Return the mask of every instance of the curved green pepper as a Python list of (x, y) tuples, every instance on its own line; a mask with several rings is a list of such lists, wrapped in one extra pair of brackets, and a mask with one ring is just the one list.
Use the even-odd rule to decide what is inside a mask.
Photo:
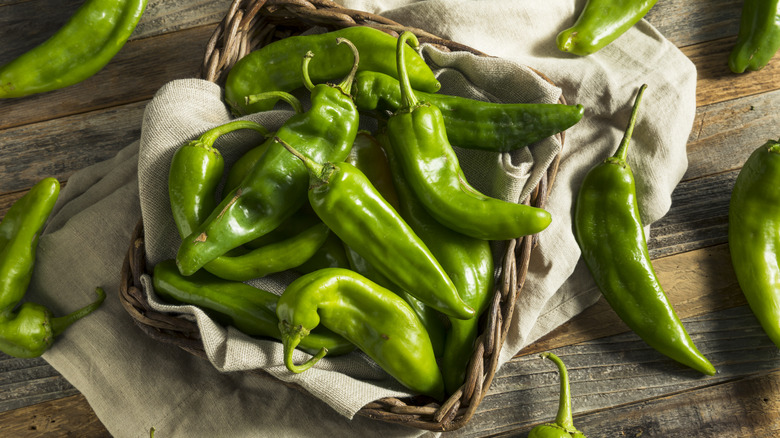
[(443, 399), (443, 382), (428, 335), (413, 311), (403, 299), (351, 270), (336, 268), (327, 268), (299, 277), (286, 288), (279, 299), (276, 311), (285, 351), (285, 364), (290, 371), (299, 373), (308, 369), (328, 352), (324, 349), (302, 365), (293, 364), (292, 350), (315, 328), (321, 324), (350, 341), (370, 357), (390, 375), (412, 391), (439, 399)]
[[(221, 279), (204, 271), (200, 271), (188, 277), (181, 276), (173, 260), (166, 260), (155, 265), (153, 275), (153, 284), (155, 292), (167, 301), (179, 304), (183, 303), (197, 306), (206, 312), (215, 320), (224, 325), (231, 325), (245, 334), (257, 337), (270, 337), (278, 340), (282, 340), (276, 310), (279, 295), (243, 283)], [(326, 347), (332, 356), (345, 354), (354, 350), (355, 346), (344, 338), (322, 327), (315, 330), (297, 346), (302, 350), (313, 354)]]
[[(333, 80), (348, 73), (352, 54), (337, 42), (341, 39), (347, 39), (353, 42), (362, 56), (358, 69), (377, 71), (397, 76), (396, 67), (392, 55), (395, 50), (396, 38), (379, 30), (363, 26), (354, 26), (322, 34), (288, 37), (270, 44), (252, 52), (238, 61), (228, 74), (225, 85), (225, 100), (237, 115), (263, 111), (273, 108), (274, 101), (247, 103), (244, 97), (266, 91), (291, 91), (301, 87), (303, 78), (297, 74), (300, 70), (300, 61), (309, 50), (318, 57), (313, 61), (310, 73), (313, 82), (323, 82)], [(416, 88), (426, 91), (435, 92), (440, 88), (440, 84), (421, 56), (415, 53), (411, 53), (407, 56), (413, 82)]]
[(737, 40), (729, 56), (729, 67), (733, 73), (742, 73), (747, 70), (756, 71), (761, 69), (768, 64), (780, 48), (780, 0), (745, 0), (742, 7), (740, 25)]
[(455, 318), (468, 319), (474, 316), (474, 311), (460, 299), (457, 289), (430, 251), (409, 226), (387, 202), (359, 169), (345, 162), (320, 164), (296, 150), (282, 140), (277, 138), (280, 143), (305, 164), (310, 174), (309, 202), (317, 215), (347, 246), (354, 250), (388, 279), (427, 305)]
[(27, 291), (35, 264), (36, 252), (39, 236), (50, 214), (59, 195), (60, 185), (55, 178), (45, 178), (34, 185), (30, 191), (12, 205), (0, 223), (0, 351), (15, 357), (28, 358), (41, 356), (53, 343), (55, 338), (76, 321), (91, 313), (101, 305), (105, 298), (105, 293), (101, 288), (97, 288), (98, 299), (83, 308), (61, 317), (56, 317), (45, 307), (39, 304), (26, 302), (17, 307)]
[(705, 374), (713, 375), (715, 370), (711, 363), (698, 351), (675, 312), (656, 276), (649, 255), (638, 207), (634, 177), (626, 158), (630, 139), (636, 119), (639, 104), (646, 85), (642, 85), (636, 98), (627, 130), (615, 154), (589, 171), (583, 181), (576, 200), (574, 212), (574, 231), (584, 259), (596, 283), (609, 304), (626, 324), (649, 345), (666, 356)]
[(616, 39), (632, 27), (647, 14), (657, 2), (657, 0), (588, 0), (573, 26), (562, 31), (557, 35), (556, 42), (559, 50), (582, 56), (588, 55), (596, 52)]
[(0, 68), (0, 98), (20, 97), (59, 89), (83, 81), (101, 70), (116, 54), (123, 46), (134, 30), (149, 0), (86, 0), (63, 27), (47, 40)]
[[(305, 204), (308, 178), (306, 167), (279, 144), (271, 144), (239, 186), (233, 189), (197, 229), (183, 239), (177, 254), (176, 260), (183, 275), (190, 275), (218, 256), (266, 234), (277, 227)], [(338, 85), (320, 84), (314, 86), (308, 75), (308, 63), (312, 56), (305, 57), (302, 67), (305, 85), (311, 90), (311, 107), (308, 111), (291, 116), (277, 132), (277, 136), (294, 145), (313, 158), (323, 161), (341, 161), (347, 156), (357, 133), (358, 112), (348, 93), (359, 61), (357, 52), (352, 45), (355, 55), (352, 72)], [(346, 39), (341, 42), (351, 45)]]
[(448, 394), (452, 394), (464, 384), (468, 363), (474, 351), (475, 342), (479, 333), (480, 316), (489, 306), (494, 290), (495, 276), (492, 250), (488, 241), (467, 236), (447, 228), (430, 215), (416, 196), (403, 174), (396, 152), (385, 135), (380, 134), (376, 137), (387, 152), (395, 186), (400, 202), (399, 213), (431, 251), (455, 285), (462, 300), (475, 310), (475, 317), (467, 320), (449, 317), (450, 327), (444, 342), (440, 365)]
[(780, 183), (780, 141), (768, 141), (751, 154), (740, 171), (733, 188), (730, 201), (728, 237), (730, 254), (737, 279), (751, 309), (774, 344), (780, 349), (780, 286), (777, 281), (780, 276), (780, 265), (778, 261), (780, 253), (780, 197), (776, 189)]
[(540, 354), (541, 358), (546, 358), (554, 362), (558, 369), (560, 377), (560, 384), (559, 407), (554, 423), (546, 423), (534, 427), (529, 434), (527, 438), (584, 438), (586, 436), (576, 429), (573, 423), (570, 390), (568, 374), (565, 366), (562, 360), (557, 356), (549, 352)]
[[(509, 104), (488, 102), (443, 94), (426, 93), (414, 90), (414, 94), (420, 100), (435, 106), (441, 111), (448, 139), (454, 145), (464, 148), (498, 152), (505, 152), (521, 148), (568, 129), (580, 121), (584, 113), (583, 105), (543, 104)], [(397, 112), (402, 106), (400, 85), (397, 79), (381, 73), (369, 71), (365, 71), (357, 73), (352, 89), (352, 94), (359, 111)]]
[[(172, 159), (169, 172), (169, 196), (172, 213), (180, 235), (184, 238), (193, 232), (208, 216), (214, 210), (216, 203), (216, 189), (222, 177), (224, 162), (221, 154), (213, 145), (217, 138), (227, 133), (241, 129), (252, 129), (267, 136), (269, 131), (255, 122), (237, 120), (218, 126), (207, 131), (197, 139), (177, 149)], [(238, 281), (245, 281), (299, 266), (311, 257), (322, 245), (329, 234), (329, 229), (322, 224), (315, 224), (283, 240), (249, 250), (238, 248), (216, 258), (205, 265), (204, 269), (224, 279)]]
[(387, 120), (386, 133), (396, 152), (405, 176), (419, 198), (430, 214), (447, 227), (466, 235), (487, 240), (506, 240), (537, 233), (545, 229), (551, 222), (550, 214), (542, 209), (485, 196), (469, 185), (459, 165), (457, 156), (449, 143), (441, 112), (434, 105), (417, 102), (406, 73), (403, 54), (407, 39), (417, 45), (417, 39), (412, 33), (404, 32), (398, 39), (397, 59), (401, 80), (403, 107)]

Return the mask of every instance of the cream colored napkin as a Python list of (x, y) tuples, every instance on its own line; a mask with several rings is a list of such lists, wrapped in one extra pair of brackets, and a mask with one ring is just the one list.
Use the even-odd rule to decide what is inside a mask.
[[(172, 256), (178, 238), (166, 215), (163, 181), (173, 148), (228, 118), (228, 112), (219, 102), (219, 88), (201, 80), (179, 80), (164, 86), (147, 108), (141, 141), (132, 143), (113, 159), (79, 172), (69, 180), (39, 247), (38, 267), (31, 285), (30, 297), (62, 314), (92, 299), (94, 286), (103, 286), (110, 295), (102, 309), (71, 327), (44, 357), (86, 396), (96, 413), (114, 436), (145, 436), (153, 425), (161, 436), (336, 435), (418, 435), (421, 431), (352, 416), (363, 404), (376, 397), (404, 394), (403, 389), (359, 353), (325, 360), (302, 375), (293, 377), (281, 366), (280, 350), (273, 342), (257, 342), (196, 315), (206, 338), (211, 361), (201, 360), (177, 348), (151, 340), (136, 328), (118, 301), (116, 293), (120, 269), (134, 225), (143, 212), (149, 259), (152, 263)], [(611, 45), (584, 59), (558, 52), (554, 45), (555, 33), (571, 24), (585, 1), (557, 0), (538, 5), (534, 2), (343, 0), (346, 7), (382, 13), (388, 17), (462, 43), (497, 57), (491, 60), (460, 54), (442, 54), (426, 47), (425, 56), (440, 73), (446, 92), (478, 92), (495, 101), (555, 100), (561, 89), (567, 101), (586, 106), (586, 117), (566, 134), (561, 165), (548, 206), (555, 220), (542, 234), (499, 362), (504, 363), (520, 349), (586, 308), (599, 297), (581, 263), (570, 223), (572, 201), (585, 171), (615, 150), (626, 123), (635, 92), (641, 83), (648, 83), (629, 156), (637, 181), (643, 220), (649, 225), (668, 211), (671, 193), (687, 167), (685, 147), (694, 118), (696, 73), (693, 64), (644, 20)], [(482, 191), (519, 200), (537, 177), (538, 165), (550, 157), (538, 147), (508, 156), (460, 151), (464, 169)], [(234, 133), (217, 142), (229, 161), (258, 140), (255, 134)], [(548, 76), (558, 87), (538, 89), (523, 66), (528, 64)], [(286, 117), (283, 111), (253, 117), (272, 128)], [(262, 364), (273, 377), (237, 371)], [(287, 386), (280, 381), (294, 381), (306, 391)], [(277, 291), (287, 281), (283, 278), (269, 288)]]

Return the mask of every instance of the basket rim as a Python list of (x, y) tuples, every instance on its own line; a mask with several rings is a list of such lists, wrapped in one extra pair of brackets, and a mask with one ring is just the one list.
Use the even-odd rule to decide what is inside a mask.
[[(431, 404), (428, 398), (413, 397), (409, 399), (385, 398), (369, 403), (358, 411), (359, 415), (386, 422), (401, 424), (428, 431), (453, 431), (466, 425), (487, 393), (497, 369), (498, 359), (506, 338), (516, 302), (526, 279), (532, 251), (538, 240), (538, 235), (530, 235), (508, 241), (501, 261), (492, 301), (480, 326), (480, 334), (470, 361), (466, 381), (461, 388), (439, 404)], [(426, 43), (452, 51), (466, 51), (479, 56), (489, 56), (475, 49), (431, 34), (421, 29), (409, 28), (380, 16), (360, 11), (346, 9), (329, 0), (233, 0), (230, 8), (207, 44), (201, 74), (204, 79), (217, 83), (242, 52), (246, 54), (253, 46), (247, 41), (257, 35), (273, 35), (274, 14), (282, 14), (286, 24), (291, 21), (290, 15), (296, 14), (303, 26), (323, 25), (322, 21), (338, 17), (342, 20), (333, 25), (373, 25), (381, 30), (399, 33), (404, 30), (414, 31), (422, 43)], [(119, 294), (121, 303), (136, 325), (148, 336), (158, 341), (175, 345), (201, 359), (207, 359), (196, 323), (183, 317), (154, 311), (149, 304), (140, 279), (143, 274), (151, 274), (146, 263), (143, 222), (140, 218), (133, 231), (120, 274)], [(543, 208), (550, 194), (557, 172), (565, 142), (565, 131), (556, 134), (562, 147), (525, 203)], [(524, 66), (555, 87), (555, 82), (541, 72), (529, 66)], [(300, 386), (273, 379), (280, 383), (304, 391)], [(558, 103), (567, 104), (562, 92)], [(271, 376), (262, 370), (252, 370), (262, 375)], [(257, 31), (256, 26), (266, 26)]]

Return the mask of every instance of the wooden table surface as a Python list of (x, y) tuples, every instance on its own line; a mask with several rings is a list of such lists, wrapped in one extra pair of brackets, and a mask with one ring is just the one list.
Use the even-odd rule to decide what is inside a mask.
[[(649, 246), (659, 278), (695, 342), (720, 372), (707, 378), (663, 358), (625, 328), (603, 301), (521, 352), (498, 372), (489, 392), (467, 427), (451, 434), (457, 436), (525, 436), (532, 426), (553, 418), (557, 401), (557, 375), (550, 362), (539, 359), (536, 353), (551, 349), (569, 365), (577, 427), (591, 437), (766, 437), (780, 433), (780, 351), (765, 336), (744, 301), (731, 268), (727, 242), (727, 209), (732, 185), (749, 152), (768, 139), (780, 137), (780, 55), (761, 71), (737, 76), (729, 72), (726, 61), (738, 30), (741, 0), (668, 0), (659, 2), (646, 18), (698, 67), (697, 113), (688, 144), (689, 169), (673, 194), (672, 210), (652, 227)], [(54, 176), (64, 183), (74, 171), (109, 158), (139, 135), (144, 106), (161, 85), (175, 78), (196, 77), (207, 41), (231, 0), (152, 0), (131, 40), (104, 70), (84, 83), (54, 93), (0, 102), (0, 216), (41, 177)], [(15, 359), (0, 353), (0, 436), (108, 436), (106, 430), (78, 391), (42, 359)], [(0, 0), (0, 64), (37, 45), (63, 23), (84, 0)]]

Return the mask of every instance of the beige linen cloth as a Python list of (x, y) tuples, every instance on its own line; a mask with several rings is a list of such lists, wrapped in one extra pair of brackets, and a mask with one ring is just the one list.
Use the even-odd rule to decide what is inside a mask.
[[(366, 419), (354, 414), (369, 401), (386, 396), (405, 396), (407, 392), (360, 352), (323, 360), (303, 374), (293, 375), (284, 368), (280, 343), (250, 339), (233, 329), (216, 325), (197, 309), (174, 307), (158, 301), (146, 277), (147, 292), (159, 310), (190, 313), (199, 324), (210, 361), (201, 360), (175, 347), (148, 339), (133, 323), (117, 299), (119, 273), (134, 224), (143, 215), (149, 264), (174, 256), (179, 240), (168, 210), (167, 167), (175, 148), (206, 130), (231, 119), (218, 86), (200, 79), (174, 81), (161, 88), (146, 109), (141, 138), (124, 148), (115, 158), (80, 171), (69, 179), (40, 244), (38, 263), (29, 296), (62, 314), (92, 299), (94, 286), (103, 286), (110, 295), (101, 309), (71, 327), (43, 357), (84, 394), (102, 422), (114, 436), (147, 436), (150, 426), (161, 436), (407, 436), (424, 434), (418, 430)], [(586, 171), (615, 150), (625, 128), (636, 91), (643, 82), (648, 84), (628, 157), (636, 176), (642, 216), (648, 226), (669, 211), (672, 191), (688, 167), (685, 148), (695, 114), (696, 70), (691, 62), (644, 20), (608, 47), (585, 59), (557, 52), (555, 34), (572, 23), (585, 1), (557, 0), (547, 2), (343, 0), (344, 6), (374, 12), (481, 50), (496, 58), (482, 58), (463, 53), (449, 54), (425, 46), (422, 51), (443, 84), (443, 92), (503, 102), (556, 102), (562, 92), (568, 102), (582, 104), (587, 109), (583, 120), (567, 132), (558, 174), (547, 207), (555, 219), (541, 235), (499, 364), (503, 364), (524, 347), (594, 303), (600, 297), (581, 261), (571, 229), (571, 211), (576, 191)], [(561, 145), (551, 138), (524, 150), (505, 155), (458, 150), (465, 173), (479, 190), (514, 202), (524, 198)], [(237, 132), (216, 142), (229, 164), (261, 139), (255, 133)], [(289, 116), (289, 111), (279, 110), (248, 116), (274, 130)], [(253, 284), (280, 293), (290, 277), (273, 276)], [(526, 65), (545, 73), (557, 86), (540, 79)], [(262, 367), (268, 374), (241, 372)], [(296, 361), (305, 360), (306, 354), (296, 351)]]

